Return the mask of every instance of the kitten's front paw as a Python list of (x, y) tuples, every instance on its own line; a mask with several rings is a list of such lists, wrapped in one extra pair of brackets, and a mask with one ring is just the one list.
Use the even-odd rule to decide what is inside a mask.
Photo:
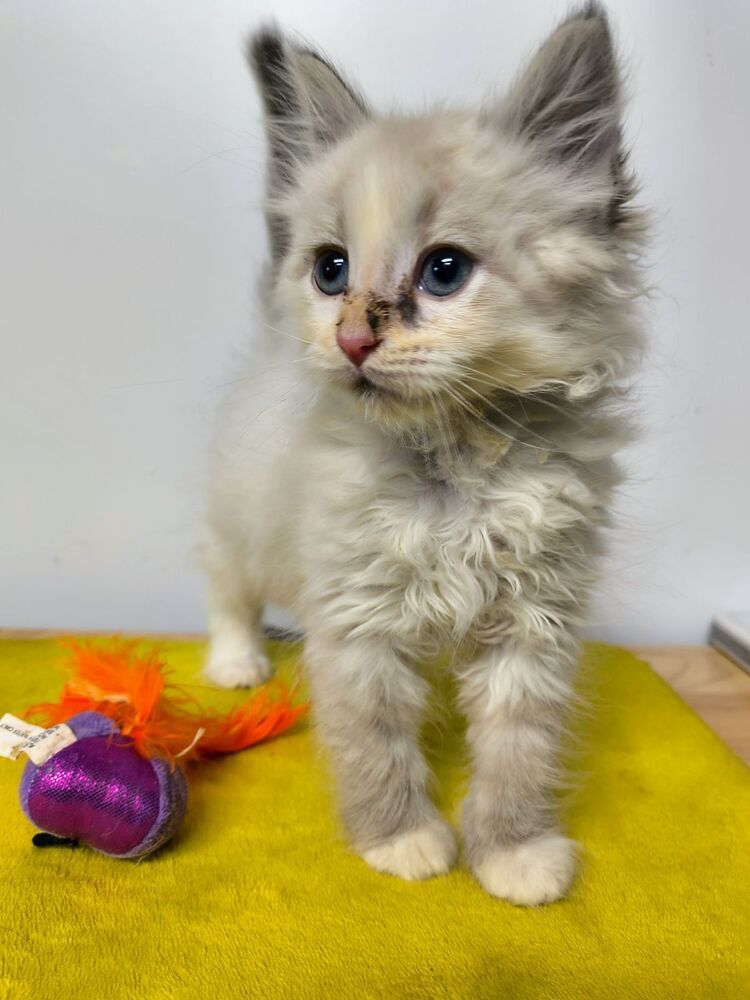
[(375, 870), (394, 875), (406, 880), (419, 880), (447, 873), (455, 860), (457, 851), (454, 833), (444, 821), (437, 819), (422, 827), (397, 836), (383, 843), (362, 852), (363, 859)]
[(255, 687), (267, 681), (273, 672), (269, 659), (261, 654), (229, 657), (210, 655), (205, 672), (208, 679), (218, 686), (228, 688)]
[(534, 906), (555, 901), (563, 896), (570, 886), (575, 872), (577, 844), (557, 833), (547, 833), (538, 837), (507, 848), (496, 848), (481, 862), (474, 866), (474, 874), (488, 893), (521, 906)]

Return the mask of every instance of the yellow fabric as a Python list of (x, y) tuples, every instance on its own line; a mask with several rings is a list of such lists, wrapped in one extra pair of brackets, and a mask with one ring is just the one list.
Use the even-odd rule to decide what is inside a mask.
[[(748, 949), (750, 938), (750, 773), (648, 667), (624, 651), (596, 645), (588, 648), (585, 685), (593, 706), (581, 723), (575, 766), (580, 780), (565, 804), (568, 829), (585, 847), (584, 869), (568, 901), (527, 911), (487, 897), (463, 868), (425, 883), (406, 883), (371, 871), (349, 851), (337, 828), (329, 772), (310, 731), (305, 728), (231, 758), (201, 766), (192, 776), (189, 816), (173, 846), (143, 863), (110, 860), (87, 849), (34, 849), (30, 842), (33, 830), (16, 803), (22, 763), (0, 760), (0, 809), (3, 821), (0, 897), (0, 996), (20, 1000), (89, 1000), (152, 1000), (248, 998), (332, 1000), (581, 998), (745, 998), (750, 996)], [(59, 692), (58, 649), (52, 641), (0, 642), (0, 709), (19, 714), (30, 704)], [(464, 777), (458, 726), (449, 714), (426, 732), (442, 787), (438, 802), (454, 818)], [(181, 681), (196, 681), (203, 652), (201, 644), (165, 642), (162, 647)], [(273, 653), (287, 679), (296, 671), (298, 649), (277, 644)], [(208, 704), (227, 708), (237, 696), (204, 688), (195, 691)]]

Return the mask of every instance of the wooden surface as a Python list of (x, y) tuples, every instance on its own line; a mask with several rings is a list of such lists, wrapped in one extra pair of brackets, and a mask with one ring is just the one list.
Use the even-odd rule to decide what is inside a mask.
[(649, 663), (673, 688), (744, 761), (750, 764), (750, 675), (736, 665), (729, 659), (710, 647), (631, 646), (634, 653)]
[[(744, 761), (750, 764), (750, 675), (735, 665), (731, 660), (709, 647), (679, 646), (635, 646), (630, 648), (638, 656), (647, 662)], [(0, 629), (0, 639), (49, 637), (60, 633), (48, 631)], [(163, 637), (178, 639), (204, 639), (204, 634)]]

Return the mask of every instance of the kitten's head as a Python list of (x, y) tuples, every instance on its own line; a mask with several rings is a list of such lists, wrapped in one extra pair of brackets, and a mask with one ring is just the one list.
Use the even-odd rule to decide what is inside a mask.
[(323, 58), (267, 28), (251, 40), (250, 57), (264, 100), (270, 156), (268, 220), (272, 257), (270, 280), (272, 306), (307, 344), (310, 357), (327, 379), (351, 392), (373, 416), (401, 424), (421, 418), (433, 404), (480, 414), (497, 391), (525, 394), (552, 391), (574, 399), (597, 394), (621, 372), (637, 338), (627, 303), (636, 290), (632, 257), (638, 219), (626, 204), (633, 193), (621, 142), (619, 77), (606, 16), (591, 3), (564, 22), (545, 43), (507, 96), (471, 111), (440, 111), (423, 116), (378, 116)]

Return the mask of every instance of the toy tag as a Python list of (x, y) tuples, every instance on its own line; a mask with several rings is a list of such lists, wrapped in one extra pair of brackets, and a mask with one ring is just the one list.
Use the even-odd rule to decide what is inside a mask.
[(5, 714), (0, 720), (0, 755), (12, 759), (16, 759), (29, 738), (44, 732), (44, 728), (29, 723), (19, 719), (10, 714)]
[(47, 729), (31, 724), (8, 713), (0, 719), (0, 755), (15, 760), (21, 752), (25, 753), (33, 763), (39, 766), (44, 763), (53, 755), (77, 740), (75, 733), (66, 725), (62, 723)]

